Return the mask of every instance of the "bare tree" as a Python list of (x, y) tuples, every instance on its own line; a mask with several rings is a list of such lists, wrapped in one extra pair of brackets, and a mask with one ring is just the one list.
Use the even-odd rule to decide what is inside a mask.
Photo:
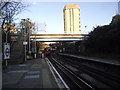
[(3, 28), (6, 23), (9, 24), (14, 20), (16, 15), (18, 15), (23, 9), (24, 11), (25, 6), (26, 7), (28, 6), (26, 5), (21, 2), (0, 2), (1, 7), (1, 11), (2, 21), (1, 19), (2, 23), (2, 27), (1, 25), (2, 29), (3, 29)]
[(6, 5), (10, 3), (8, 2), (2, 2), (1, 0), (0, 6), (1, 4), (1, 9), (5, 7), (6, 6), (8, 6)]
[[(19, 2), (12, 1), (10, 2), (11, 1), (7, 2), (1, 0), (0, 3), (0, 12), (1, 10), (0, 15), (0, 19), (1, 23), (0, 21), (3, 36), (2, 37), (4, 43), (6, 39), (6, 43), (8, 39), (9, 41), (7, 42), (10, 42), (10, 37), (9, 32), (11, 29), (11, 24), (14, 20), (16, 15), (17, 15), (24, 10), (25, 10), (25, 8), (29, 5), (23, 4), (24, 3), (19, 1)], [(7, 29), (4, 29), (5, 28)], [(9, 37), (6, 37), (7, 36)]]
[(26, 19), (22, 19), (20, 23), (21, 27), (25, 29), (26, 29), (25, 32), (31, 34), (32, 34), (33, 30), (34, 32), (35, 27), (35, 23), (33, 22), (28, 18)]

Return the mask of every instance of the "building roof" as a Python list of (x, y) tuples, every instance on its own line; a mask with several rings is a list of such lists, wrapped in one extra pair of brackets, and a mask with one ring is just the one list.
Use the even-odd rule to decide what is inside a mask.
[(65, 4), (64, 10), (73, 8), (76, 9), (80, 9), (79, 5), (75, 4), (67, 4), (66, 6)]

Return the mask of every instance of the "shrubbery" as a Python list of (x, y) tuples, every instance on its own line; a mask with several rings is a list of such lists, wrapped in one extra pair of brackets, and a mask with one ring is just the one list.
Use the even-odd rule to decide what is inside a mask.
[(89, 37), (87, 41), (86, 42), (86, 49), (91, 49), (98, 52), (111, 53), (120, 53), (120, 15), (115, 15), (117, 16), (114, 16), (110, 24), (108, 25), (101, 26), (97, 26), (94, 30), (89, 33)]

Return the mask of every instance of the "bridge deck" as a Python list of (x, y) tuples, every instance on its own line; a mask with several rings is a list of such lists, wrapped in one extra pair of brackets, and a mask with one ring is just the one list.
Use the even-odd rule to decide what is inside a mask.
[(33, 34), (29, 37), (32, 39), (36, 39), (34, 38), (39, 39), (77, 39), (87, 37), (89, 36), (86, 34)]

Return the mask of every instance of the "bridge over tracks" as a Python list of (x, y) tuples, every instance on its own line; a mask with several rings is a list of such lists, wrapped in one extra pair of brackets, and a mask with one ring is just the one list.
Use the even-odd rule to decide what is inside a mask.
[(88, 35), (89, 34), (34, 34), (30, 35), (30, 39), (32, 40), (41, 41), (45, 42), (44, 41), (50, 42), (53, 41), (67, 41), (65, 42), (69, 41), (67, 42), (72, 41), (81, 41), (87, 39)]

